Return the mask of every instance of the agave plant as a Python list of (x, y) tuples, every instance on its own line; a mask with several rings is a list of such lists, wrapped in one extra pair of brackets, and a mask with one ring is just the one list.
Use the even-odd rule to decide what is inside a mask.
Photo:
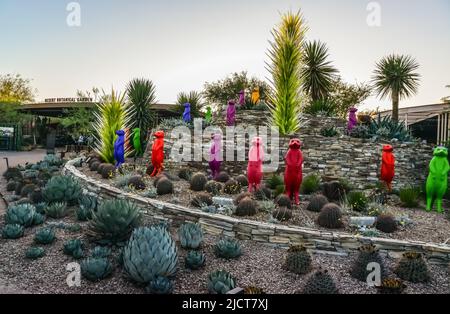
[(5, 220), (6, 224), (17, 224), (25, 227), (29, 227), (33, 225), (34, 221), (34, 217), (36, 213), (35, 207), (30, 204), (21, 204), (13, 206), (9, 206), (6, 213)]
[(34, 239), (35, 243), (40, 244), (44, 244), (44, 245), (53, 243), (56, 238), (55, 234), (55, 230), (52, 228), (42, 228), (36, 232)]
[[(125, 96), (112, 90), (111, 95), (105, 95), (102, 99), (98, 106), (98, 110), (94, 113), (96, 120), (93, 128), (98, 131), (95, 136), (96, 140), (96, 144), (95, 151), (105, 162), (114, 163), (114, 144), (116, 137), (116, 130), (123, 130), (129, 126), (131, 116), (129, 107), (126, 105)], [(126, 147), (125, 155), (128, 155), (128, 151)]]
[(153, 121), (153, 115), (150, 109), (156, 98), (155, 93), (155, 87), (152, 80), (143, 79), (134, 79), (128, 83), (127, 88), (127, 93), (129, 101), (131, 106), (130, 111), (130, 116), (131, 128), (138, 128), (141, 130), (146, 130), (150, 129)]
[(224, 270), (220, 270), (209, 274), (207, 283), (208, 289), (209, 292), (215, 294), (225, 294), (236, 287), (235, 279), (233, 278), (231, 274)]
[(295, 133), (299, 128), (299, 117), (301, 109), (301, 99), (300, 95), (301, 81), (299, 74), (301, 68), (304, 38), (307, 30), (304, 20), (300, 12), (296, 14), (289, 12), (282, 16), (282, 22), (278, 27), (272, 31), (274, 39), (270, 44), (270, 48), (268, 54), (270, 61), (268, 65), (268, 69), (272, 75), (272, 91), (269, 95), (269, 108), (271, 112), (272, 125), (277, 126), (281, 135), (283, 135)]
[(200, 268), (205, 265), (206, 259), (206, 258), (204, 254), (200, 251), (189, 251), (185, 258), (185, 266), (190, 269), (195, 270)]
[(411, 135), (404, 122), (395, 120), (389, 116), (386, 116), (382, 118), (379, 115), (378, 118), (373, 120), (369, 126), (368, 132), (370, 136), (390, 140), (395, 138), (402, 142), (406, 141), (410, 141), (413, 139)]
[(90, 281), (98, 281), (107, 277), (112, 273), (112, 268), (111, 264), (107, 258), (87, 258), (81, 262), (80, 266), (82, 275)]
[(45, 200), (50, 203), (59, 202), (66, 202), (71, 205), (77, 203), (81, 195), (82, 191), (81, 187), (77, 181), (73, 178), (69, 176), (53, 176), (50, 180), (46, 185), (42, 192), (42, 194)]
[(64, 254), (74, 257), (75, 259), (79, 259), (83, 257), (84, 256), (83, 249), (83, 244), (81, 240), (79, 239), (71, 239), (73, 240), (69, 240), (64, 243), (63, 250)]
[(195, 249), (199, 248), (203, 241), (203, 232), (201, 227), (199, 224), (191, 223), (184, 223), (186, 224), (182, 224), (178, 230), (179, 239), (182, 247), (184, 248), (191, 249)]
[(23, 236), (24, 232), (24, 227), (18, 224), (6, 224), (2, 229), (2, 237), (6, 239), (17, 239)]
[(239, 242), (234, 239), (229, 238), (225, 238), (220, 240), (215, 244), (214, 248), (214, 252), (217, 257), (219, 257), (227, 259), (232, 259), (237, 258), (242, 254), (241, 247), (239, 243)]
[(29, 247), (25, 252), (25, 257), (32, 260), (40, 258), (44, 256), (45, 254), (45, 250), (41, 247)]
[(111, 249), (107, 247), (97, 246), (93, 249), (93, 250), (91, 254), (92, 257), (97, 258), (106, 258), (110, 256), (111, 254)]
[(333, 82), (338, 71), (335, 67), (332, 66), (330, 61), (327, 61), (328, 55), (328, 49), (325, 44), (319, 41), (315, 41), (311, 42), (307, 42), (304, 47), (304, 54), (302, 60), (302, 67), (300, 73), (303, 85), (302, 86), (303, 91), (310, 96), (313, 101), (327, 98), (332, 88)]
[(201, 109), (203, 105), (202, 94), (196, 91), (192, 91), (188, 93), (182, 92), (180, 92), (177, 96), (177, 103), (176, 101), (178, 111), (183, 112), (185, 103), (190, 103), (191, 117), (198, 117), (200, 113), (200, 109)]
[(166, 277), (161, 276), (157, 276), (156, 278), (150, 281), (149, 285), (145, 289), (147, 293), (154, 294), (171, 294), (173, 291), (173, 285), (171, 281), (171, 280)]

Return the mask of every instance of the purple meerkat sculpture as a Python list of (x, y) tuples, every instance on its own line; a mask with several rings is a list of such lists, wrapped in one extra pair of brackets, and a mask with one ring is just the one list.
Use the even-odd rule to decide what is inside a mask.
[(240, 106), (245, 105), (245, 90), (241, 90), (238, 94), (239, 95), (239, 99), (238, 103)]
[(190, 123), (191, 122), (191, 118), (190, 111), (191, 113), (190, 103), (185, 103), (184, 106), (185, 107), (183, 115), (183, 121), (187, 123)]
[(125, 162), (124, 152), (125, 136), (125, 132), (122, 130), (118, 130), (115, 132), (118, 136), (114, 144), (114, 158), (116, 161), (115, 167), (118, 168)]
[(227, 112), (227, 126), (234, 126), (236, 117), (235, 118), (236, 112), (235, 102), (232, 100), (231, 99), (228, 103)]
[(221, 148), (222, 144), (221, 141), (222, 139), (221, 134), (214, 134), (212, 137), (210, 152), (210, 158), (209, 165), (212, 173), (212, 177), (215, 179), (217, 176), (219, 174), (222, 160), (222, 153)]
[(349, 109), (349, 118), (347, 127), (347, 131), (350, 133), (357, 124), (357, 121), (356, 112), (359, 110), (353, 107)]

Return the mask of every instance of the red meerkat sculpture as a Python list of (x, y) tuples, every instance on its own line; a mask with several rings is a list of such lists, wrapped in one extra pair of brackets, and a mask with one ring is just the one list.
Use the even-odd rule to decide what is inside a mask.
[(380, 175), (381, 180), (385, 182), (388, 190), (390, 193), (392, 190), (392, 182), (395, 175), (395, 157), (393, 153), (393, 147), (390, 145), (384, 145), (383, 148), (382, 158), (381, 171), (381, 177)]
[(301, 140), (296, 138), (290, 140), (289, 145), (289, 149), (285, 157), (285, 162), (286, 166), (284, 178), (285, 192), (289, 197), (297, 206), (300, 202), (299, 197), (299, 191), (302, 181), (302, 169), (303, 157), (302, 153), (300, 149), (302, 145)]
[(262, 170), (262, 166), (264, 158), (264, 152), (262, 140), (260, 137), (255, 137), (252, 141), (252, 146), (249, 151), (248, 158), (249, 159), (248, 164), (247, 170), (248, 184), (248, 192), (256, 191), (260, 186), (263, 174)]
[(152, 146), (152, 150), (151, 161), (154, 168), (152, 173), (151, 176), (156, 176), (160, 174), (163, 169), (164, 155), (164, 132), (162, 131), (157, 131), (154, 135), (155, 139)]

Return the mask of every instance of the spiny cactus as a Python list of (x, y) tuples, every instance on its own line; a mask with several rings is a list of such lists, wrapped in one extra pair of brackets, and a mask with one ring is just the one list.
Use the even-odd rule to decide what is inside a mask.
[(43, 228), (36, 231), (34, 239), (34, 242), (37, 244), (41, 244), (45, 245), (53, 243), (56, 238), (55, 234), (55, 230), (52, 228)]
[(111, 164), (104, 164), (101, 169), (101, 175), (103, 179), (108, 179), (114, 177), (115, 173), (115, 166)]
[(275, 199), (275, 203), (280, 207), (286, 207), (289, 209), (293, 208), (292, 207), (292, 203), (290, 199), (287, 195), (283, 194), (281, 194)]
[(190, 181), (192, 174), (191, 170), (186, 168), (182, 168), (178, 173), (178, 177), (181, 179), (188, 181)]
[(56, 219), (65, 217), (68, 213), (68, 211), (67, 204), (64, 202), (57, 202), (50, 204), (45, 210), (46, 215), (52, 218), (54, 218)]
[(196, 251), (192, 250), (187, 253), (187, 254), (185, 258), (185, 264), (186, 268), (194, 270), (198, 269), (204, 266), (206, 259), (205, 255), (200, 251)]
[(236, 283), (235, 280), (230, 273), (224, 270), (219, 270), (209, 274), (208, 277), (207, 283), (208, 291), (213, 294), (225, 294), (236, 287)]
[(225, 183), (223, 188), (223, 192), (227, 194), (236, 194), (240, 192), (241, 188), (241, 187), (238, 182), (233, 179), (230, 179)]
[(145, 190), (146, 186), (146, 185), (141, 176), (137, 175), (136, 175), (129, 177), (128, 185), (137, 190)]
[(338, 201), (342, 199), (345, 195), (346, 191), (346, 187), (342, 184), (342, 182), (337, 181), (333, 181), (331, 182), (327, 182), (323, 183), (322, 188), (322, 192), (327, 199), (331, 201)]
[(101, 280), (109, 276), (112, 272), (112, 268), (111, 264), (107, 258), (87, 258), (82, 261), (80, 265), (81, 270), (81, 274), (87, 279), (94, 282)]
[(190, 182), (190, 189), (194, 191), (203, 191), (207, 182), (207, 180), (206, 176), (202, 173), (196, 173), (191, 177)]
[(102, 244), (120, 244), (127, 240), (133, 229), (139, 225), (141, 215), (140, 214), (140, 208), (135, 204), (125, 200), (116, 199), (114, 200), (106, 200), (101, 203), (96, 212), (92, 212), (92, 220), (90, 220), (88, 233), (93, 239)]
[(314, 212), (320, 212), (321, 210), (325, 205), (329, 203), (328, 200), (325, 196), (319, 194), (317, 195), (316, 195), (311, 198), (306, 210)]
[(66, 202), (70, 205), (76, 204), (81, 196), (82, 190), (80, 185), (76, 180), (69, 176), (55, 176), (50, 179), (45, 187), (42, 191), (43, 196), (46, 201), (50, 203), (59, 202)]
[(148, 286), (145, 289), (146, 292), (152, 294), (161, 294), (159, 295), (167, 294), (171, 294), (173, 291), (173, 285), (171, 280), (166, 277), (161, 276), (157, 276), (149, 282)]
[(101, 162), (97, 160), (93, 160), (91, 163), (90, 161), (89, 168), (91, 171), (97, 171), (101, 163), (99, 163)]
[(32, 260), (40, 258), (44, 256), (45, 254), (45, 250), (41, 247), (29, 247), (25, 252), (25, 257), (28, 259), (32, 259)]
[(63, 246), (63, 250), (64, 254), (74, 257), (75, 259), (79, 259), (83, 257), (84, 256), (83, 249), (84, 245), (80, 239), (73, 239), (65, 242)]
[(165, 173), (162, 173), (158, 175), (154, 178), (153, 184), (155, 188), (156, 187), (159, 181), (159, 180), (164, 179), (168, 179), (168, 178)]
[(177, 269), (177, 265), (178, 257), (175, 243), (166, 229), (161, 227), (152, 227), (148, 228), (138, 228), (134, 230), (123, 252), (123, 265), (126, 272), (130, 278), (139, 283), (148, 283), (157, 276), (170, 277), (174, 275)]
[(221, 191), (223, 187), (222, 188), (222, 184), (213, 180), (209, 180), (205, 185), (205, 191), (212, 194), (213, 195), (218, 195)]
[(350, 273), (352, 277), (362, 281), (366, 282), (367, 278), (372, 271), (367, 270), (368, 263), (378, 263), (381, 268), (381, 277), (385, 277), (385, 269), (383, 261), (378, 251), (374, 245), (370, 244), (371, 245), (364, 245), (359, 248), (359, 253), (351, 268)]
[(421, 254), (414, 252), (408, 252), (404, 253), (395, 270), (395, 272), (401, 279), (415, 283), (421, 283), (428, 282), (431, 278), (430, 273), (428, 267)]
[(249, 197), (244, 197), (239, 203), (236, 208), (235, 214), (238, 216), (252, 216), (258, 213), (258, 203)]
[(326, 271), (319, 270), (310, 277), (307, 282), (302, 292), (304, 294), (338, 294), (339, 292), (338, 288), (337, 288), (333, 279), (330, 274)]
[(244, 288), (244, 294), (251, 295), (261, 295), (266, 294), (264, 290), (261, 288), (254, 286), (248, 286)]
[(187, 249), (198, 249), (201, 245), (203, 241), (203, 232), (200, 224), (194, 223), (183, 223), (178, 230), (178, 234), (181, 246)]
[(234, 199), (234, 201), (233, 201), (235, 205), (238, 205), (242, 199), (243, 200), (245, 198), (252, 198), (253, 196), (253, 194), (249, 192), (245, 192), (238, 194)]
[(261, 201), (265, 200), (269, 200), (273, 198), (273, 191), (268, 188), (264, 186), (262, 186), (254, 192), (254, 195), (256, 199)]
[(228, 238), (223, 238), (225, 239), (221, 239), (215, 244), (214, 248), (214, 252), (217, 257), (219, 257), (227, 259), (232, 259), (237, 258), (242, 255), (242, 251), (239, 242), (234, 239)]
[(173, 182), (166, 178), (161, 178), (158, 182), (156, 186), (157, 192), (158, 195), (162, 195), (169, 194), (173, 193)]
[(29, 227), (33, 225), (33, 221), (36, 210), (34, 206), (30, 204), (20, 204), (18, 205), (10, 205), (7, 210), (5, 217), (6, 224), (18, 224), (25, 227)]
[(95, 258), (108, 258), (111, 254), (111, 249), (107, 247), (100, 246), (96, 246), (93, 250), (91, 254), (92, 257)]
[(224, 171), (221, 171), (217, 176), (215, 179), (217, 181), (222, 183), (226, 183), (229, 179), (230, 181), (230, 177), (228, 173)]
[(393, 216), (389, 214), (380, 214), (376, 219), (375, 226), (377, 229), (383, 232), (388, 233), (392, 233), (396, 231), (397, 229), (397, 223), (394, 216)]
[(247, 187), (248, 185), (248, 178), (244, 175), (240, 175), (235, 178), (235, 179), (239, 184), (239, 185), (243, 187)]
[(389, 278), (382, 280), (382, 281), (380, 286), (376, 286), (377, 289), (379, 294), (402, 294), (402, 293), (406, 287), (402, 280), (395, 278)]
[(4, 226), (2, 230), (2, 237), (5, 239), (17, 239), (23, 236), (24, 232), (24, 227), (18, 224), (8, 224)]
[(317, 223), (318, 221), (319, 226), (332, 229), (336, 229), (340, 228), (344, 225), (343, 224), (341, 220), (342, 216), (340, 207), (338, 205), (331, 203), (329, 203), (323, 207), (318, 217)]
[(293, 246), (289, 248), (287, 256), (284, 265), (285, 269), (296, 274), (302, 275), (307, 273), (311, 271), (311, 266), (312, 262), (311, 255), (307, 251), (305, 247), (301, 246)]
[(292, 210), (286, 207), (281, 207), (274, 209), (272, 212), (272, 217), (278, 220), (279, 221), (286, 221), (291, 219), (293, 215)]
[(200, 192), (194, 196), (191, 202), (191, 205), (195, 207), (200, 208), (204, 206), (209, 206), (213, 204), (212, 196), (208, 193), (206, 192)]

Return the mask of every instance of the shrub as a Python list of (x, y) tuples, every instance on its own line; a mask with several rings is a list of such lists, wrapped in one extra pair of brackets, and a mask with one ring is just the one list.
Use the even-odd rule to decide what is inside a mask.
[(200, 251), (196, 251), (190, 250), (187, 254), (185, 258), (185, 264), (186, 268), (193, 270), (196, 270), (204, 266), (206, 259), (205, 255)]
[(123, 265), (126, 272), (133, 280), (139, 283), (148, 283), (157, 276), (170, 277), (176, 273), (178, 259), (176, 246), (168, 231), (164, 228), (155, 226), (148, 228), (139, 228), (135, 229), (123, 251)]
[(395, 274), (399, 276), (401, 279), (415, 283), (423, 283), (428, 282), (431, 278), (427, 265), (423, 258), (421, 254), (414, 252), (408, 252), (404, 253), (402, 258), (399, 262), (395, 270)]
[(339, 133), (336, 128), (337, 127), (331, 126), (333, 127), (328, 127), (321, 129), (321, 135), (325, 137), (334, 137), (338, 135)]
[(90, 281), (96, 282), (103, 279), (108, 277), (112, 272), (112, 268), (111, 264), (107, 258), (87, 258), (82, 261), (80, 265), (82, 276)]
[(52, 228), (42, 228), (37, 231), (34, 238), (34, 242), (38, 244), (42, 244), (45, 245), (53, 243), (56, 238), (55, 234), (55, 230)]
[(386, 233), (392, 233), (396, 231), (397, 229), (397, 223), (395, 219), (396, 218), (389, 214), (382, 214), (377, 217), (375, 224), (375, 227), (379, 230)]
[(305, 247), (301, 246), (293, 246), (289, 248), (287, 256), (284, 265), (285, 269), (296, 274), (302, 275), (307, 273), (311, 271), (311, 266), (312, 262), (311, 255), (307, 251)]
[(241, 187), (238, 182), (233, 179), (229, 179), (224, 185), (223, 191), (227, 194), (236, 194), (240, 192)]
[(280, 207), (287, 207), (289, 209), (293, 208), (292, 207), (292, 203), (290, 199), (287, 195), (283, 194), (281, 195), (280, 195), (275, 199), (275, 203)]
[(206, 177), (203, 173), (196, 173), (191, 177), (190, 184), (190, 188), (194, 191), (203, 191), (207, 182), (207, 178)]
[(366, 282), (369, 275), (372, 272), (366, 269), (369, 263), (378, 263), (381, 268), (381, 277), (384, 277), (385, 273), (385, 269), (383, 261), (380, 256), (378, 251), (374, 245), (370, 244), (371, 245), (364, 245), (359, 248), (359, 253), (350, 270), (350, 275), (354, 278)]
[(419, 202), (420, 193), (420, 189), (419, 189), (412, 187), (408, 187), (400, 190), (400, 199), (402, 203), (403, 206), (407, 208), (415, 208), (418, 206)]
[(278, 185), (275, 189), (274, 192), (274, 196), (277, 196), (284, 193), (285, 191), (285, 187), (283, 183), (282, 185)]
[(347, 194), (347, 201), (350, 208), (354, 211), (362, 212), (363, 211), (367, 208), (368, 200), (364, 193), (360, 191), (351, 191), (351, 192)]
[(33, 221), (36, 211), (34, 206), (30, 204), (22, 204), (18, 205), (9, 206), (6, 213), (5, 218), (5, 224), (17, 224), (25, 227), (29, 227), (33, 225)]
[(183, 223), (178, 230), (178, 234), (181, 246), (186, 249), (198, 249), (201, 245), (203, 241), (203, 232), (200, 224), (192, 223)]
[(317, 221), (319, 225), (319, 226), (332, 229), (337, 229), (342, 227), (343, 225), (341, 219), (342, 216), (340, 207), (337, 205), (332, 203), (328, 203), (330, 204), (325, 205), (321, 210)]
[(83, 249), (84, 245), (80, 239), (73, 239), (65, 242), (63, 246), (63, 250), (64, 254), (74, 257), (75, 259), (79, 259), (83, 257), (84, 256)]
[(272, 199), (273, 195), (272, 191), (268, 188), (264, 186), (262, 186), (254, 192), (254, 195), (256, 199), (261, 201), (265, 200), (269, 200)]
[(184, 180), (189, 181), (191, 180), (192, 174), (191, 170), (186, 168), (182, 168), (178, 173), (178, 177)]
[(235, 178), (235, 181), (237, 181), (241, 187), (247, 187), (248, 185), (248, 180), (246, 176), (244, 175), (240, 175)]
[(208, 275), (208, 279), (207, 284), (209, 293), (216, 294), (225, 294), (229, 291), (235, 289), (236, 285), (235, 281), (231, 274), (224, 270), (220, 270), (211, 273)]
[(272, 217), (280, 221), (286, 221), (291, 219), (292, 217), (292, 210), (286, 207), (279, 207), (272, 212)]
[(205, 191), (206, 191), (214, 195), (218, 195), (222, 189), (222, 184), (213, 180), (211, 180), (207, 182), (205, 186)]
[(25, 256), (27, 259), (31, 259), (34, 260), (43, 257), (45, 254), (45, 250), (41, 247), (29, 247), (25, 252)]
[(137, 227), (140, 221), (140, 208), (134, 204), (125, 200), (116, 199), (114, 200), (106, 200), (101, 203), (96, 212), (92, 212), (92, 219), (89, 225), (89, 235), (100, 243), (109, 244), (120, 244), (127, 240), (134, 228)]
[(157, 194), (160, 195), (164, 195), (173, 193), (173, 182), (166, 178), (161, 178), (160, 180), (159, 178), (157, 185), (156, 184)]
[(206, 192), (200, 192), (194, 196), (191, 202), (191, 204), (192, 206), (200, 208), (205, 206), (209, 206), (213, 204), (213, 202), (212, 198), (210, 194)]
[(320, 177), (314, 174), (310, 174), (303, 179), (302, 182), (300, 190), (302, 194), (312, 194), (316, 192), (320, 189)]
[(230, 181), (230, 177), (228, 173), (224, 171), (223, 171), (221, 172), (220, 172), (217, 176), (215, 180), (222, 183), (226, 183), (229, 179)]
[(339, 291), (335, 284), (333, 279), (325, 269), (325, 271), (319, 270), (310, 277), (307, 282), (302, 292), (304, 294), (338, 294)]
[(244, 197), (238, 204), (236, 208), (235, 214), (238, 216), (252, 216), (258, 213), (258, 206), (256, 202), (257, 201), (255, 201), (249, 197)]
[(325, 205), (329, 203), (328, 200), (325, 196), (319, 194), (317, 195), (316, 195), (311, 198), (306, 210), (314, 212), (320, 212), (321, 210)]
[(173, 285), (171, 281), (171, 280), (166, 277), (161, 276), (157, 276), (149, 282), (148, 286), (145, 289), (146, 292), (152, 294), (157, 294), (161, 295), (170, 294), (173, 292)]
[(219, 257), (227, 259), (232, 259), (237, 258), (242, 254), (241, 247), (239, 243), (239, 242), (234, 239), (228, 238), (223, 238), (225, 239), (221, 239), (215, 244), (214, 248), (214, 252), (217, 257)]
[(129, 180), (128, 185), (137, 190), (144, 190), (146, 187), (146, 185), (141, 176), (137, 175), (133, 176), (131, 176)]
[(278, 186), (283, 185), (284, 187), (284, 181), (282, 176), (276, 174), (272, 174), (266, 182), (268, 187), (271, 189), (276, 189)]
[(53, 176), (43, 190), (42, 193), (45, 200), (50, 203), (57, 202), (65, 202), (71, 205), (76, 204), (82, 193), (81, 187), (76, 180), (69, 176)]
[(56, 219), (65, 217), (68, 213), (68, 211), (67, 204), (64, 202), (57, 202), (49, 205), (45, 210), (46, 215), (52, 218), (54, 218)]
[(24, 234), (24, 228), (22, 225), (16, 224), (6, 224), (2, 229), (2, 237), (5, 239), (17, 239), (23, 236)]

